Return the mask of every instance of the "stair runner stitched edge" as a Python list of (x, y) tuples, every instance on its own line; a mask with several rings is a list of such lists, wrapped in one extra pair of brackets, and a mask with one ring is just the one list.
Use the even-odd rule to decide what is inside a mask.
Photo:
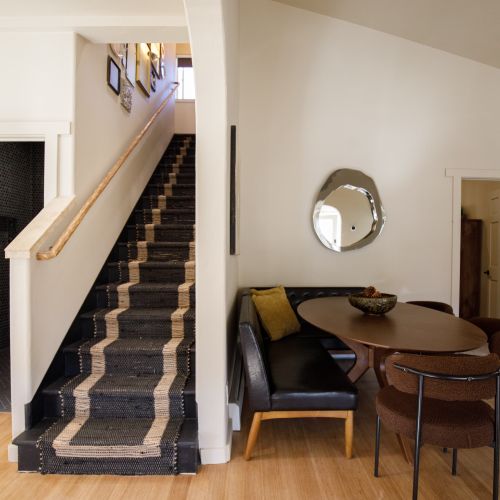
[[(131, 407), (131, 394), (119, 394), (118, 399), (122, 402), (117, 406), (117, 399), (107, 402), (114, 386), (103, 387), (110, 377), (106, 375), (106, 349), (119, 339), (119, 315), (130, 307), (129, 288), (134, 284), (141, 282), (139, 263), (148, 261), (148, 242), (156, 242), (154, 224), (146, 226), (145, 241), (137, 241), (138, 258), (128, 261), (129, 282), (118, 285), (118, 307), (105, 314), (106, 336), (88, 349), (90, 356), (90, 373), (71, 378), (59, 391), (63, 417), (50, 427), (37, 441), (37, 447), (40, 451), (40, 472), (46, 473), (91, 474), (177, 474), (177, 444), (184, 415), (184, 388), (190, 373), (189, 351), (193, 342), (185, 342), (184, 316), (190, 308), (190, 290), (194, 283), (194, 240), (189, 243), (189, 260), (185, 261), (185, 281), (178, 286), (178, 307), (171, 315), (171, 336), (162, 347), (163, 373), (155, 377), (133, 377), (138, 384), (134, 396), (149, 403), (149, 419), (137, 415), (137, 407)], [(175, 175), (182, 170), (181, 166), (189, 146), (190, 138), (186, 138), (174, 165), (174, 175), (170, 174), (170, 183), (175, 184)], [(83, 352), (90, 341), (79, 348), (80, 367), (83, 373)], [(96, 317), (94, 315), (95, 339), (97, 331)], [(183, 342), (184, 352), (177, 352)], [(94, 418), (101, 412), (105, 412), (101, 418)]]

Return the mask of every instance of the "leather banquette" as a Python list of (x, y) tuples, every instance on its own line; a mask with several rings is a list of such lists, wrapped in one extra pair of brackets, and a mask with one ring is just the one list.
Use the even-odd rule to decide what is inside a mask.
[[(244, 363), (249, 405), (253, 416), (244, 456), (249, 461), (259, 432), (261, 421), (279, 418), (295, 418), (320, 417), (345, 419), (345, 453), (348, 458), (352, 457), (353, 427), (353, 414), (357, 406), (358, 397), (356, 388), (330, 355), (327, 348), (346, 348), (338, 339), (316, 328), (299, 318), (301, 325), (301, 331), (271, 343), (264, 334), (249, 289), (242, 293), (239, 321), (239, 337)], [(284, 287), (294, 312), (303, 300), (320, 297), (341, 295), (361, 291), (361, 288), (335, 288)]]

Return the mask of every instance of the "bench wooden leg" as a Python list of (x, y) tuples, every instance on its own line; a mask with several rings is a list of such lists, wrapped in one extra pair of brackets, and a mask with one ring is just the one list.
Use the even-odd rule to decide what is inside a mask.
[(253, 448), (257, 439), (260, 428), (262, 417), (262, 412), (255, 412), (253, 418), (251, 427), (248, 438), (244, 456), (245, 460), (250, 460)]
[(346, 457), (350, 459), (352, 457), (353, 441), (353, 411), (348, 411), (347, 416), (345, 420), (345, 451)]

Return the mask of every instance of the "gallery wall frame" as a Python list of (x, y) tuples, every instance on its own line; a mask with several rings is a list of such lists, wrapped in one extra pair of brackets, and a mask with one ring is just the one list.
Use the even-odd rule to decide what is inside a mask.
[(115, 94), (120, 95), (120, 89), (121, 71), (119, 66), (111, 56), (108, 56), (107, 63), (107, 80), (108, 86), (112, 89)]
[(139, 87), (143, 91), (145, 95), (149, 97), (151, 93), (151, 71), (150, 48), (147, 43), (138, 43), (136, 49), (137, 49), (136, 58), (136, 81)]
[(127, 44), (126, 57), (126, 75), (127, 79), (134, 88), (136, 79), (136, 61), (137, 55), (136, 57), (137, 51), (135, 42)]
[(230, 188), (229, 201), (230, 205), (229, 216), (229, 237), (230, 255), (238, 255), (238, 205), (237, 192), (238, 188), (237, 169), (237, 132), (236, 125), (231, 125), (230, 130)]

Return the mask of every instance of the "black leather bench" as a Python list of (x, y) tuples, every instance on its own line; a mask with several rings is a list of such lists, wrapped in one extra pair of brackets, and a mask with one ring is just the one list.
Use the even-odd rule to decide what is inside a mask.
[[(302, 321), (300, 332), (271, 343), (263, 332), (249, 291), (245, 290), (242, 294), (239, 321), (239, 335), (245, 369), (249, 406), (254, 415), (245, 453), (245, 459), (249, 459), (259, 431), (261, 421), (278, 418), (325, 417), (345, 419), (346, 456), (350, 458), (352, 454), (353, 412), (357, 406), (357, 390), (327, 351), (335, 342), (335, 347), (343, 347), (338, 339)], [(302, 300), (322, 296), (344, 295), (360, 288), (292, 288), (287, 287), (286, 291), (293, 308), (296, 309)]]

